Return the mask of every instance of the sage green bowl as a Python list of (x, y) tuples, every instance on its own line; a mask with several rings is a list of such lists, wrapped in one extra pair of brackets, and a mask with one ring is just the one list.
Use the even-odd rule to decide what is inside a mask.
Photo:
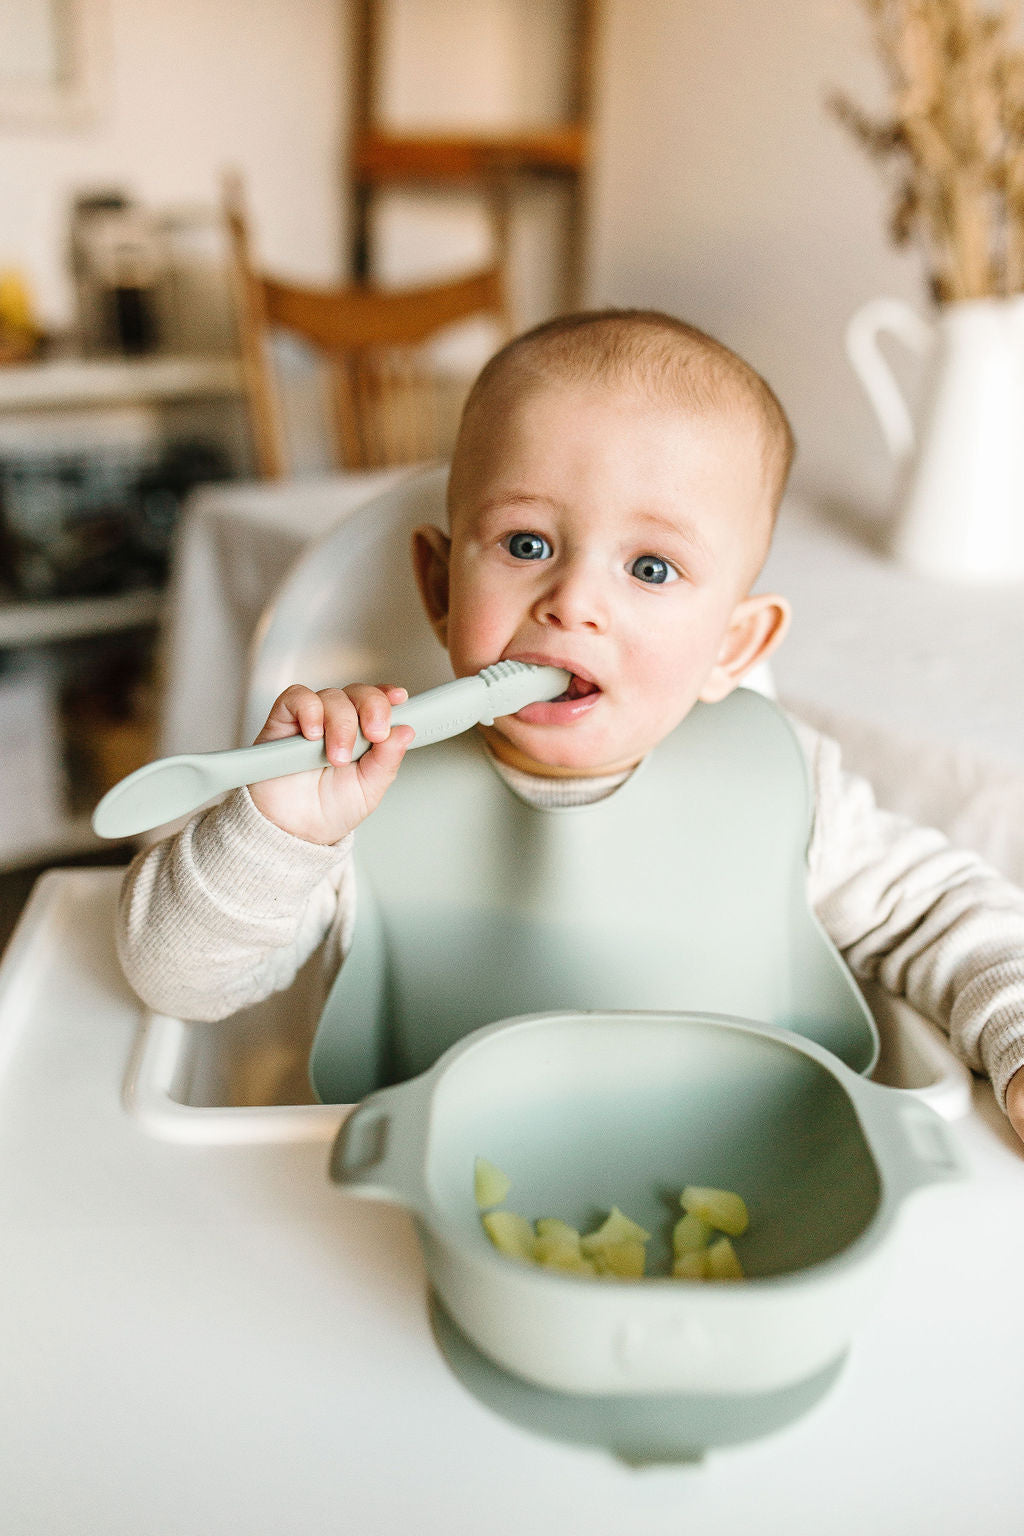
[[(961, 1175), (961, 1159), (946, 1123), (910, 1094), (865, 1081), (816, 1043), (779, 1029), (707, 1014), (561, 1013), (510, 1020), (478, 1030), (453, 1047), (427, 1073), (364, 1099), (341, 1129), (332, 1157), (331, 1176), (352, 1194), (402, 1205), (415, 1217), (431, 1284), (459, 1328), (490, 1360), (528, 1381), (558, 1391), (588, 1394), (766, 1393), (804, 1380), (839, 1359), (879, 1289), (899, 1208), (917, 1189)], [(475, 1158), (483, 1155), (512, 1178), (507, 1207), (532, 1219), (554, 1215), (586, 1230), (616, 1205), (653, 1233), (647, 1268), (667, 1277), (628, 1281), (565, 1275), (512, 1261), (494, 1248), (482, 1228), (472, 1189)], [(749, 1230), (737, 1243), (748, 1279), (737, 1282), (692, 1282), (667, 1278), (679, 1193), (686, 1184), (712, 1185), (741, 1192), (751, 1213)]]

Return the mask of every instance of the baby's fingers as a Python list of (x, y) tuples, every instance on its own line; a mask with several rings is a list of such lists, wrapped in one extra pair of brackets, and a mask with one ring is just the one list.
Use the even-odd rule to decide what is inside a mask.
[(317, 739), (323, 732), (324, 707), (320, 697), (312, 690), (300, 684), (295, 684), (286, 689), (278, 698), (272, 707), (265, 724), (256, 739), (257, 744), (282, 738), (295, 734), (297, 729), (308, 739)]
[(391, 727), (391, 706), (407, 697), (404, 689), (379, 688), (368, 685), (353, 685), (344, 690), (328, 689), (321, 693), (324, 707), (324, 738), (327, 757), (333, 765), (339, 766), (351, 761), (358, 730), (371, 745), (387, 740)]

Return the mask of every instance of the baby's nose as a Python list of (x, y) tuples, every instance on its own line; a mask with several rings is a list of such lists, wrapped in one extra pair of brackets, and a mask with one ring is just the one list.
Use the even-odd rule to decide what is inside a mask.
[(537, 617), (549, 627), (560, 629), (602, 631), (607, 627), (608, 617), (607, 595), (599, 578), (595, 573), (580, 567), (575, 567), (562, 572), (551, 584), (537, 603)]

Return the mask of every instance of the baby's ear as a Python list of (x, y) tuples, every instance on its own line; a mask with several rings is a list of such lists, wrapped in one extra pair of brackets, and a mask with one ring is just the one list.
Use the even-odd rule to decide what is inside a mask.
[(447, 624), (449, 608), (449, 571), (451, 542), (449, 537), (434, 525), (421, 525), (414, 530), (412, 537), (412, 560), (417, 583), (427, 616), (438, 639), (443, 646), (447, 647)]
[(791, 611), (786, 598), (773, 594), (761, 594), (748, 597), (740, 602), (734, 610), (715, 662), (698, 696), (704, 702), (718, 702), (729, 694), (757, 664), (765, 660), (780, 644), (789, 626)]

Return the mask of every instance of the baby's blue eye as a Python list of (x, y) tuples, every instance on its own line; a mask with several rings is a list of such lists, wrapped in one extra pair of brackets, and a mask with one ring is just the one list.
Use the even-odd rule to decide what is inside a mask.
[(516, 560), (539, 560), (549, 557), (552, 552), (551, 547), (545, 539), (535, 533), (520, 531), (512, 534), (503, 541), (508, 551)]
[(645, 554), (635, 559), (630, 566), (630, 574), (639, 580), (648, 584), (664, 584), (678, 579), (678, 573), (667, 561), (655, 555)]

